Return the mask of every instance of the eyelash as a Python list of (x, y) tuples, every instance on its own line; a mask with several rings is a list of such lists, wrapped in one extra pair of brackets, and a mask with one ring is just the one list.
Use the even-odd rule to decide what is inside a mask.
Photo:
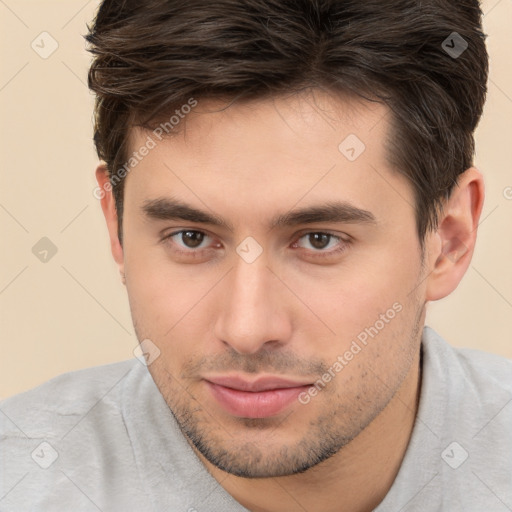
[[(296, 245), (301, 239), (309, 235), (316, 234), (326, 235), (330, 237), (329, 243), (333, 238), (341, 242), (339, 246), (336, 249), (327, 251), (321, 249), (317, 250), (310, 250), (304, 249), (314, 258), (325, 258), (340, 254), (345, 251), (350, 243), (350, 240), (344, 239), (340, 236), (326, 231), (307, 231), (309, 232), (302, 233), (292, 245)], [(187, 232), (200, 233), (209, 237), (209, 235), (202, 230), (184, 229), (173, 232), (163, 237), (162, 242), (171, 245), (172, 243), (172, 238)], [(204, 251), (211, 249), (212, 248), (194, 249), (184, 250), (173, 248), (173, 251), (180, 255), (184, 255), (196, 257)]]

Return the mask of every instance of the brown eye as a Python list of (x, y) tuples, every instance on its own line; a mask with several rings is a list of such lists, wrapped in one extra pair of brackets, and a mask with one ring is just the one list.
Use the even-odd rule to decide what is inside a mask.
[(327, 247), (330, 240), (332, 236), (324, 233), (312, 233), (308, 235), (307, 235), (312, 246), (316, 249), (325, 249), (325, 247)]
[(195, 253), (202, 249), (207, 249), (208, 247), (204, 244), (205, 240), (210, 238), (206, 233), (196, 230), (181, 230), (167, 235), (163, 240), (166, 244), (170, 244), (176, 251)]
[[(305, 234), (301, 236), (297, 243), (301, 248), (309, 249), (313, 252), (331, 252), (325, 249), (333, 249), (343, 241), (340, 237), (329, 233), (319, 232), (311, 232)], [(306, 245), (302, 242), (300, 242), (304, 240), (306, 241)]]
[(195, 248), (199, 246), (202, 242), (204, 238), (204, 233), (197, 231), (181, 231), (181, 239), (185, 246), (189, 248)]
[(303, 232), (292, 246), (295, 249), (301, 249), (300, 253), (303, 258), (318, 262), (320, 261), (327, 262), (340, 257), (351, 245), (351, 238), (347, 235), (339, 235), (327, 232)]

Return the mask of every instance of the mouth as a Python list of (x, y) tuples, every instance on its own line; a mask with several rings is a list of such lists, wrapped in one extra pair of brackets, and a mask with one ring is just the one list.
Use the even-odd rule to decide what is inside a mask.
[(231, 415), (242, 418), (265, 418), (278, 415), (290, 406), (297, 399), (300, 394), (313, 385), (309, 382), (295, 381), (269, 375), (251, 382), (240, 377), (213, 377), (204, 379), (205, 384), (216, 402), (226, 412)]

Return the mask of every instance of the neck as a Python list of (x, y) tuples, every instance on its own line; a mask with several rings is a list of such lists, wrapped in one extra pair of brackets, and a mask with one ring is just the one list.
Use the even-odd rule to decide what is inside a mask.
[(228, 474), (210, 463), (195, 449), (196, 453), (212, 475), (227, 492), (246, 508), (253, 512), (278, 512), (285, 510), (292, 512), (302, 512), (306, 510), (320, 510), (324, 512), (338, 512), (343, 509), (358, 512), (371, 512), (384, 498), (393, 484), (403, 459), (415, 421), (421, 385), (420, 351), (418, 351), (408, 373), (398, 391), (384, 409), (366, 429), (334, 456), (303, 473), (284, 477), (255, 479), (247, 479)]

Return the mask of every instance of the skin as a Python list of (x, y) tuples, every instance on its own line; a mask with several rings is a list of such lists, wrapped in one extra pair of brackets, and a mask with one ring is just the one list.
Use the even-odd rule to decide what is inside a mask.
[[(124, 278), (138, 340), (151, 339), (161, 354), (147, 367), (194, 450), (214, 478), (240, 503), (252, 511), (370, 511), (384, 499), (400, 467), (413, 427), (421, 387), (420, 344), (427, 302), (443, 298), (456, 288), (471, 261), (484, 195), (483, 177), (475, 168), (467, 169), (444, 207), (437, 230), (426, 235), (423, 256), (415, 225), (413, 191), (408, 181), (388, 166), (384, 144), (389, 128), (387, 107), (312, 90), (298, 95), (242, 103), (200, 102), (176, 133), (160, 142), (126, 177), (122, 247), (117, 237), (117, 214), (111, 192), (100, 200), (109, 231), (113, 256)], [(254, 419), (240, 418), (227, 413), (212, 397), (203, 379), (215, 375), (238, 375), (254, 380), (255, 375), (274, 375), (315, 383), (359, 335), (397, 302), (402, 308), (306, 405), (297, 401), (274, 417)], [(335, 200), (345, 201), (372, 214), (375, 222), (321, 222), (269, 228), (273, 216)], [(232, 229), (191, 221), (147, 218), (142, 209), (147, 200), (171, 197), (227, 220)], [(351, 163), (337, 147), (350, 134), (356, 134), (367, 149)], [(264, 250), (254, 262), (248, 264), (235, 250), (250, 235)], [(196, 230), (206, 234), (198, 246), (179, 235), (163, 241), (164, 236), (182, 230)], [(129, 146), (134, 150), (143, 145), (149, 133), (133, 128)], [(102, 163), (95, 172), (100, 188), (108, 182), (106, 168)], [(327, 232), (336, 236), (317, 246), (311, 234)]]

